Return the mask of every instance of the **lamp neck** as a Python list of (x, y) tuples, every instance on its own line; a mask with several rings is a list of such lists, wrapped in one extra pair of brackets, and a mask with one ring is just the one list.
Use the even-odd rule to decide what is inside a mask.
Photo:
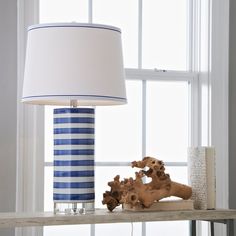
[(70, 106), (74, 108), (76, 108), (78, 105), (77, 100), (70, 100)]

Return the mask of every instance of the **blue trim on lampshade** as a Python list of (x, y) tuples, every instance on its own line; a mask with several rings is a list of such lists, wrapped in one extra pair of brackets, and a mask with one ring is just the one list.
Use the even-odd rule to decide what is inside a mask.
[(94, 177), (94, 171), (92, 170), (88, 170), (84, 171), (54, 171), (54, 177)]
[(29, 31), (42, 28), (50, 28), (67, 27), (85, 28), (90, 28), (103, 29), (115, 31), (121, 33), (121, 29), (117, 27), (108, 25), (100, 24), (78, 23), (51, 23), (49, 24), (38, 24), (32, 25), (28, 27), (28, 31)]
[(65, 200), (70, 201), (70, 200), (74, 201), (76, 200), (81, 201), (90, 200), (94, 200), (95, 198), (95, 193), (79, 194), (58, 194), (54, 193), (53, 195), (53, 199), (56, 200), (61, 200), (61, 201)]
[(94, 145), (94, 139), (54, 139), (54, 145)]
[(58, 161), (59, 160), (54, 160), (54, 166), (94, 166), (94, 160), (71, 160), (67, 161), (66, 159), (66, 161), (62, 160)]
[(83, 149), (77, 150), (77, 149), (75, 150), (54, 150), (54, 154), (55, 156), (66, 155), (94, 155), (94, 149)]
[(54, 182), (53, 187), (54, 188), (62, 189), (65, 188), (94, 188), (94, 182)]
[(54, 128), (54, 134), (94, 134), (95, 130), (94, 128)]
[(75, 95), (69, 94), (67, 95), (38, 95), (22, 97), (22, 100), (26, 99), (37, 98), (42, 98), (59, 97), (66, 97), (77, 98), (79, 101), (80, 97), (88, 97), (100, 99), (102, 98), (112, 100), (121, 100), (125, 102), (127, 101), (127, 99), (122, 97), (109, 96), (97, 95)]
[(79, 114), (83, 113), (90, 114), (94, 114), (95, 112), (93, 108), (58, 108), (53, 110), (54, 114), (66, 114), (64, 113)]

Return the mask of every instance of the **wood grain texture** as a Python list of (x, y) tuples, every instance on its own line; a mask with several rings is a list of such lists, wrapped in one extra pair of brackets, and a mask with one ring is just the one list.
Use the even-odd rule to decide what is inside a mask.
[(129, 211), (138, 211), (147, 212), (156, 211), (154, 212), (161, 211), (179, 211), (188, 210), (192, 210), (194, 209), (193, 204), (193, 200), (169, 200), (167, 201), (162, 201), (154, 202), (151, 206), (150, 208), (144, 208), (140, 203), (132, 207), (130, 204), (123, 204), (123, 209)]
[(196, 210), (174, 211), (145, 212), (133, 212), (118, 210), (113, 211), (115, 212), (109, 212), (104, 209), (97, 209), (95, 212), (82, 215), (55, 215), (51, 212), (22, 213), (0, 213), (0, 228), (20, 227), (35, 226), (63, 225), (82, 224), (91, 224), (110, 223), (133, 222), (163, 221), (193, 220), (217, 220), (232, 219), (236, 219), (236, 210)]

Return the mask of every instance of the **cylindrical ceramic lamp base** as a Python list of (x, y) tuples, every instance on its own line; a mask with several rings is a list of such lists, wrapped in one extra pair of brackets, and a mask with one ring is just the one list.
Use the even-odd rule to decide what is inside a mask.
[(54, 205), (54, 213), (65, 213), (72, 214), (83, 213), (89, 210), (93, 210), (95, 197), (94, 188), (94, 108), (60, 108), (58, 109), (54, 109), (54, 181), (53, 185), (54, 189), (53, 195)]

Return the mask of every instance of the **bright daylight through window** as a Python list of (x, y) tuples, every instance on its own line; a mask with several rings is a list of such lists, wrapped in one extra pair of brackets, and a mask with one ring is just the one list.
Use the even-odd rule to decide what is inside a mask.
[[(40, 0), (40, 23), (67, 22), (97, 23), (111, 25), (121, 28), (122, 33), (123, 53), (126, 72), (126, 84), (128, 104), (123, 106), (107, 107), (96, 107), (96, 151), (95, 156), (96, 166), (95, 173), (96, 203), (95, 207), (100, 208), (105, 207), (102, 203), (102, 193), (108, 190), (107, 182), (112, 180), (117, 173), (122, 177), (133, 176), (134, 172), (130, 166), (131, 161), (140, 160), (147, 155), (162, 159), (166, 164), (166, 172), (170, 174), (171, 178), (182, 183), (187, 183), (187, 147), (191, 145), (192, 125), (191, 114), (193, 81), (196, 77), (192, 70), (189, 58), (192, 58), (191, 41), (191, 0), (90, 0)], [(181, 236), (188, 236), (188, 222), (157, 222), (155, 223), (134, 223), (132, 227), (129, 223), (92, 225), (44, 227), (44, 236), (57, 235), (57, 236), (68, 235), (72, 236), (79, 235), (114, 235), (112, 236), (130, 235), (133, 227), (133, 236), (152, 236), (154, 231), (166, 236), (176, 235), (175, 232), (181, 232)], [(44, 207), (45, 211), (53, 211), (53, 141), (52, 107), (45, 107), (45, 182)]]

